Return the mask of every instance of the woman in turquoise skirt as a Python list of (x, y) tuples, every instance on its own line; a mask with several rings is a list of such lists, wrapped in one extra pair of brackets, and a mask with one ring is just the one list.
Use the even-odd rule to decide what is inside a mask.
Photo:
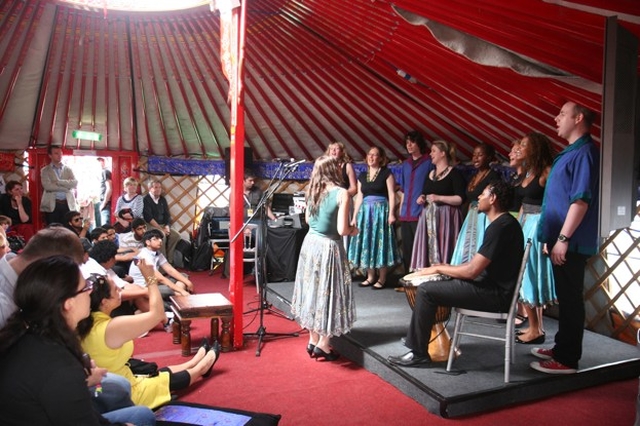
[(310, 229), (304, 240), (299, 257), (291, 308), (292, 314), (301, 327), (309, 330), (309, 341), (307, 347), (307, 352), (311, 358), (322, 359), (332, 361), (338, 358), (338, 354), (329, 347), (330, 336), (337, 336), (349, 332), (355, 319), (355, 308), (352, 294), (350, 270), (345, 251), (341, 241), (341, 236), (356, 235), (359, 230), (349, 224), (349, 214), (351, 206), (351, 198), (346, 189), (342, 188), (342, 179), (339, 160), (334, 157), (325, 155), (316, 160), (311, 177), (307, 199), (306, 219)]
[(489, 166), (495, 160), (495, 151), (493, 147), (485, 144), (480, 144), (474, 148), (472, 159), (472, 163), (476, 170), (476, 172), (469, 181), (466, 190), (467, 211), (465, 219), (458, 235), (455, 247), (450, 264), (457, 265), (468, 262), (476, 253), (483, 240), (485, 230), (489, 223), (484, 213), (478, 212), (477, 205), (478, 196), (482, 193), (484, 189), (491, 181), (500, 180), (500, 175)]
[[(394, 176), (386, 166), (388, 162), (385, 152), (382, 148), (375, 146), (369, 149), (366, 160), (368, 168), (358, 176), (358, 190), (355, 201), (354, 214), (351, 224), (360, 230), (360, 234), (350, 242), (348, 256), (350, 262), (354, 268), (363, 268), (367, 270), (367, 279), (358, 285), (365, 287), (370, 286), (377, 290), (385, 287), (388, 269), (400, 261), (394, 230), (396, 201)], [(376, 279), (376, 269), (379, 273)]]
[(542, 344), (545, 340), (545, 334), (542, 322), (542, 311), (544, 307), (557, 303), (552, 266), (549, 256), (543, 254), (543, 245), (538, 239), (538, 226), (545, 184), (553, 161), (553, 155), (549, 139), (544, 135), (532, 132), (522, 138), (517, 154), (522, 161), (524, 176), (522, 180), (515, 190), (518, 195), (522, 200), (519, 216), (526, 242), (531, 237), (532, 244), (527, 263), (520, 292), (520, 300), (527, 314), (529, 321), (529, 327), (519, 331), (515, 342), (523, 344)]

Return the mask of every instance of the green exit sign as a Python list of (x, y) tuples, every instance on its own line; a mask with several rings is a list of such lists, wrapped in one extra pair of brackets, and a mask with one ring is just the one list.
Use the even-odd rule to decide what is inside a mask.
[(72, 131), (72, 137), (78, 139), (88, 140), (95, 141), (101, 141), (102, 137), (102, 134), (95, 132), (85, 131), (79, 130), (76, 130)]

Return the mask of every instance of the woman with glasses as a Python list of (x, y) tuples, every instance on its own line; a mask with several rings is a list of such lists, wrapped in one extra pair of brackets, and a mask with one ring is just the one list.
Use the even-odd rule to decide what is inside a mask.
[(91, 384), (92, 374), (91, 366), (85, 359), (75, 330), (78, 322), (90, 315), (90, 297), (93, 283), (84, 280), (76, 263), (66, 256), (54, 256), (34, 261), (18, 277), (14, 297), (18, 309), (0, 331), (0, 425), (48, 425), (59, 424), (92, 425), (111, 424), (94, 410), (87, 385)]
[(184, 389), (204, 377), (208, 377), (219, 355), (220, 348), (216, 341), (211, 348), (206, 340), (192, 359), (182, 364), (161, 368), (154, 377), (134, 375), (127, 363), (133, 353), (133, 340), (153, 328), (165, 318), (163, 301), (158, 286), (158, 281), (154, 274), (154, 269), (141, 258), (137, 265), (145, 279), (148, 292), (150, 310), (136, 315), (125, 315), (111, 318), (111, 312), (121, 305), (120, 291), (113, 281), (99, 275), (93, 275), (94, 287), (90, 302), (91, 315), (78, 324), (78, 332), (82, 340), (82, 347), (96, 363), (111, 372), (127, 378), (131, 384), (131, 398), (135, 404), (146, 406), (153, 409), (171, 400), (171, 392)]

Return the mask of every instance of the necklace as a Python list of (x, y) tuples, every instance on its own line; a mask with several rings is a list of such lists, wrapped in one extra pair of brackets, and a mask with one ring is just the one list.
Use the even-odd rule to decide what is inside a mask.
[(367, 172), (367, 182), (371, 182), (375, 181), (378, 176), (379, 172), (380, 172), (380, 168), (377, 169), (372, 179), (370, 176), (371, 171), (370, 167)]
[[(435, 174), (434, 179), (434, 181), (438, 181), (442, 179), (447, 173), (450, 170), (451, 166), (447, 166), (443, 171), (437, 174)], [(437, 170), (434, 170), (434, 173), (437, 173)]]
[(490, 169), (488, 169), (476, 174), (471, 180), (468, 186), (469, 193), (470, 192), (472, 192), (483, 179), (487, 176), (490, 171)]

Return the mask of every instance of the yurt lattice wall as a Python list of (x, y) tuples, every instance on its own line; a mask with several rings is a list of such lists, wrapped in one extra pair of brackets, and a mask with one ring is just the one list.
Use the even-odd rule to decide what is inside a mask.
[(615, 231), (602, 245), (598, 254), (589, 260), (586, 273), (585, 298), (587, 328), (632, 344), (637, 344), (637, 331), (640, 325), (640, 220), (637, 215), (633, 226)]

